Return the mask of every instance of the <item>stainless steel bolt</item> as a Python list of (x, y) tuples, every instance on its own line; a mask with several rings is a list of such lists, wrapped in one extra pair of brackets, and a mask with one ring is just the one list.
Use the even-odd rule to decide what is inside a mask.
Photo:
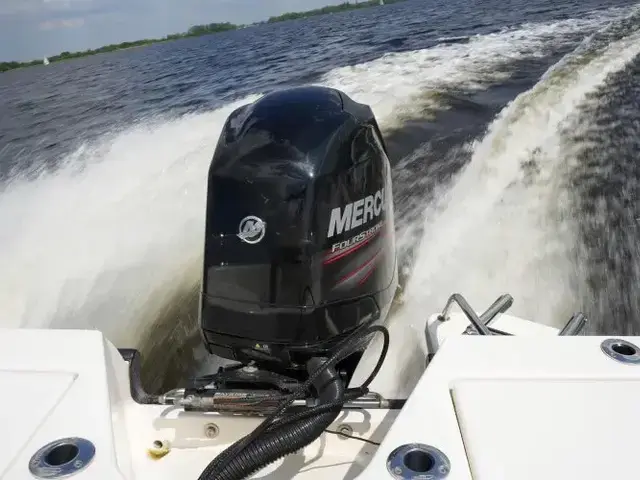
[(338, 436), (343, 439), (348, 438), (347, 436), (351, 436), (353, 434), (353, 430), (351, 426), (347, 424), (341, 424), (336, 429), (339, 435)]
[(212, 424), (207, 424), (205, 427), (205, 433), (206, 437), (210, 438), (214, 438), (218, 436), (219, 432), (219, 428), (216, 424), (210, 423)]

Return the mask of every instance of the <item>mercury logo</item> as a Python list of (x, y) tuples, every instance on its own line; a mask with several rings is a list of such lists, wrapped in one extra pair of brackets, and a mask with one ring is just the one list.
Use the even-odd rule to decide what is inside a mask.
[(255, 216), (247, 216), (240, 222), (238, 236), (243, 242), (250, 244), (257, 244), (264, 238), (266, 231), (266, 225), (263, 220)]
[(383, 210), (385, 189), (383, 187), (374, 194), (346, 205), (343, 211), (340, 207), (332, 209), (327, 237), (328, 238), (339, 235), (350, 230), (361, 226), (378, 217)]

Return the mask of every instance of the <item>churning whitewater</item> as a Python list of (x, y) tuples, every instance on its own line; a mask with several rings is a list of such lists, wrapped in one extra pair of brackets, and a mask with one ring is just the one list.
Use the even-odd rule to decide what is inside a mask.
[[(632, 282), (639, 279), (637, 208), (633, 202), (640, 180), (631, 154), (637, 150), (639, 107), (636, 101), (640, 36), (635, 7), (622, 6), (583, 12), (570, 18), (506, 23), (487, 32), (437, 36), (424, 48), (388, 52), (367, 61), (334, 66), (315, 76), (292, 77), (295, 63), (279, 76), (268, 75), (237, 86), (243, 97), (214, 108), (176, 114), (176, 99), (166, 100), (160, 115), (144, 113), (124, 126), (115, 115), (109, 124), (103, 118), (67, 146), (42, 147), (45, 137), (34, 148), (12, 146), (5, 138), (20, 140), (15, 132), (0, 136), (0, 164), (5, 180), (0, 185), (0, 298), (3, 326), (97, 328), (118, 346), (139, 347), (148, 360), (145, 374), (151, 389), (167, 388), (198, 358), (197, 299), (201, 272), (207, 169), (224, 121), (233, 110), (277, 86), (306, 83), (334, 86), (373, 108), (391, 150), (399, 253), (405, 281), (401, 306), (390, 323), (392, 339), (407, 343), (406, 355), (422, 354), (421, 337), (427, 313), (441, 309), (452, 292), (462, 293), (480, 310), (504, 292), (515, 296), (512, 312), (550, 325), (564, 324), (576, 309), (604, 319), (610, 311), (623, 313), (624, 321), (595, 320), (596, 328), (609, 334), (638, 332), (639, 303), (619, 274)], [(400, 390), (412, 387), (412, 371), (394, 380)], [(396, 13), (410, 19), (417, 2), (408, 2)], [(353, 15), (336, 21), (355, 22), (362, 29), (367, 20)], [(407, 20), (406, 26), (417, 37), (419, 25)], [(194, 104), (197, 94), (190, 91), (183, 104)]]

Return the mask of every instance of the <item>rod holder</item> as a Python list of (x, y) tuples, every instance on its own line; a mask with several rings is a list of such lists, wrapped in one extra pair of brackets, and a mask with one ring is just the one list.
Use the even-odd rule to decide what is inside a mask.
[(558, 334), (560, 336), (575, 336), (580, 334), (586, 325), (588, 320), (586, 316), (580, 312), (575, 314), (574, 314)]
[[(457, 303), (463, 312), (472, 324), (476, 331), (481, 335), (493, 335), (489, 329), (485, 324), (477, 315), (466, 300), (461, 294), (455, 293), (450, 296), (441, 315), (440, 314), (441, 320), (446, 320), (453, 303)], [(501, 297), (488, 309), (490, 310), (495, 309), (495, 307), (500, 301), (502, 297)], [(497, 309), (494, 317), (499, 311)]]

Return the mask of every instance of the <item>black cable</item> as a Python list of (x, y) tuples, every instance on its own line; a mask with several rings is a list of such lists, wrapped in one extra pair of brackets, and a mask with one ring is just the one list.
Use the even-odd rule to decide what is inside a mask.
[(381, 369), (387, 354), (390, 341), (389, 332), (383, 327), (380, 331), (383, 335), (383, 347), (378, 360), (372, 372), (360, 387), (352, 388), (346, 390), (343, 400), (337, 402), (311, 407), (300, 412), (276, 421), (266, 430), (268, 430), (292, 423), (303, 418), (330, 411), (334, 408), (338, 407), (342, 408), (343, 404), (347, 401), (356, 399), (369, 393), (368, 387), (375, 378)]
[(330, 411), (334, 408), (338, 407), (341, 409), (344, 403), (350, 400), (354, 400), (369, 393), (368, 387), (378, 374), (383, 364), (387, 354), (390, 340), (389, 334), (387, 330), (383, 328), (380, 332), (383, 334), (383, 347), (377, 363), (369, 377), (363, 382), (362, 386), (346, 390), (343, 400), (337, 402), (311, 407), (298, 413), (292, 415), (281, 419), (273, 423), (268, 429), (269, 430), (291, 423), (303, 418)]
[[(239, 440), (211, 462), (200, 475), (200, 480), (238, 480), (250, 477), (254, 473), (278, 459), (300, 450), (308, 445), (321, 435), (339, 415), (339, 409), (307, 419), (302, 419), (295, 423), (271, 431), (267, 431), (255, 439), (254, 443), (248, 443), (246, 437)], [(322, 372), (314, 385), (317, 391), (317, 398), (320, 403), (329, 403), (338, 401), (344, 397), (344, 384), (335, 368), (331, 367)], [(310, 375), (323, 362), (323, 358), (311, 358), (307, 365)]]
[(351, 439), (357, 440), (377, 446), (381, 445), (380, 444), (379, 442), (376, 442), (365, 438), (359, 437), (344, 433), (340, 432), (332, 431), (327, 429), (325, 432), (345, 437)]
[[(368, 390), (368, 386), (379, 372), (387, 353), (389, 344), (389, 333), (385, 327), (378, 325), (374, 325), (357, 330), (340, 341), (332, 350), (331, 356), (327, 359), (310, 374), (308, 379), (299, 386), (281, 402), (277, 409), (270, 415), (252, 432), (229, 447), (214, 459), (207, 467), (200, 478), (205, 479), (211, 478), (212, 473), (223, 471), (228, 466), (230, 461), (244, 450), (250, 447), (255, 440), (263, 434), (272, 435), (279, 429), (286, 425), (301, 421), (307, 417), (335, 411), (339, 411), (347, 400), (353, 396), (360, 396)], [(383, 348), (379, 359), (372, 373), (364, 382), (362, 387), (343, 392), (340, 399), (285, 417), (281, 417), (296, 399), (307, 392), (317, 379), (335, 366), (338, 362), (360, 349), (361, 343), (365, 343), (368, 337), (377, 332), (383, 333), (384, 339)]]
[(377, 363), (372, 372), (359, 389), (368, 389), (369, 386), (378, 374), (382, 367), (386, 358), (390, 342), (390, 338), (389, 333), (387, 329), (382, 327), (376, 331), (381, 331), (383, 338), (383, 347), (379, 358)]
[[(246, 441), (244, 447), (248, 446), (251, 442), (266, 430), (301, 394), (305, 394), (310, 387), (320, 374), (328, 368), (332, 367), (345, 357), (354, 352), (347, 349), (355, 351), (359, 345), (349, 345), (354, 339), (359, 337), (364, 338), (378, 331), (382, 332), (385, 338), (385, 348), (382, 349), (385, 356), (388, 349), (389, 337), (388, 331), (383, 327), (379, 325), (375, 325), (364, 329), (355, 331), (351, 336), (347, 336), (335, 346), (335, 352), (319, 367), (310, 375), (308, 379), (283, 400), (278, 408), (270, 415), (255, 429), (247, 436), (245, 437)], [(384, 360), (381, 354), (381, 359), (376, 366), (378, 371)], [(369, 384), (373, 380), (371, 377), (365, 383)]]

